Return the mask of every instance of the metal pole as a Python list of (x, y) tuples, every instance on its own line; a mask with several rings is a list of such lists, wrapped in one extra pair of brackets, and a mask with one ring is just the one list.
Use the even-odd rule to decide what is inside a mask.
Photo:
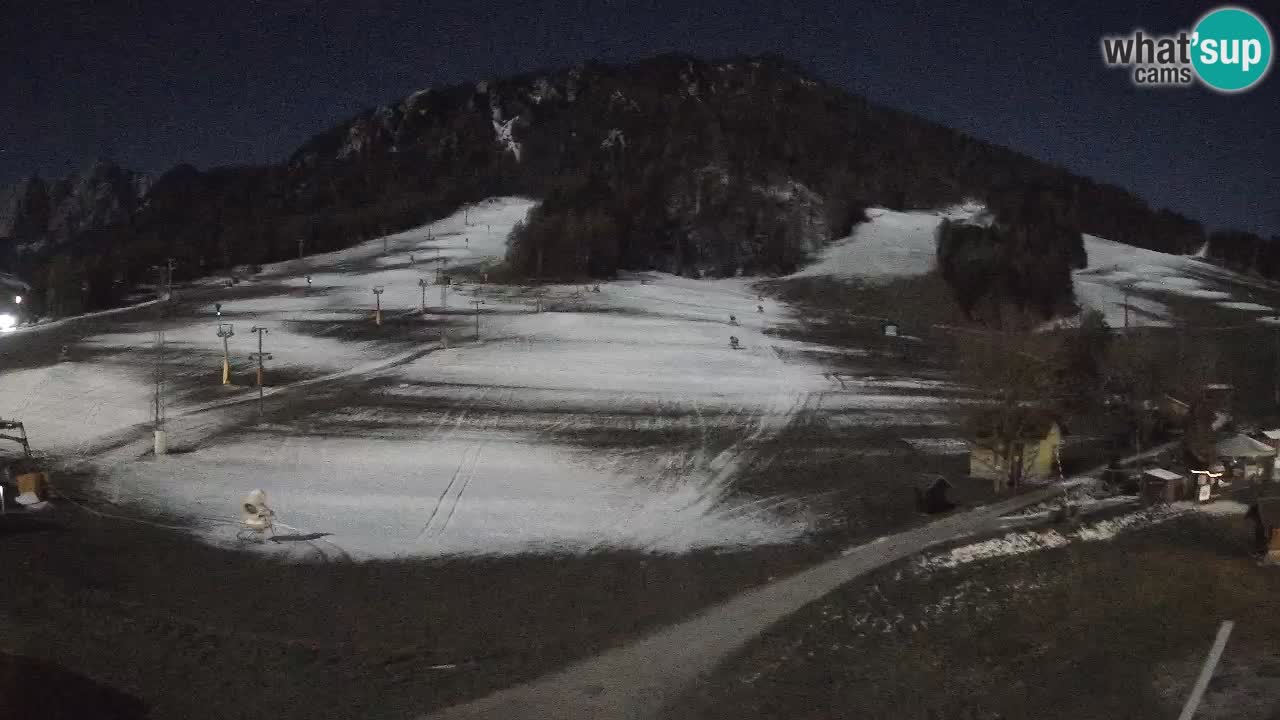
[(257, 373), (257, 383), (259, 391), (259, 412), (260, 418), (264, 413), (264, 359), (271, 359), (271, 353), (263, 353), (263, 336), (269, 332), (265, 327), (254, 326), (250, 330), (258, 335), (258, 352), (251, 355), (257, 359), (258, 364)]
[[(163, 405), (162, 392), (164, 381), (164, 349), (165, 341), (163, 325), (163, 303), (157, 303), (156, 310), (154, 386), (153, 411), (154, 431), (163, 431)], [(157, 267), (158, 281), (163, 283), (165, 271), (164, 267)]]
[(427, 280), (424, 278), (419, 278), (418, 284), (421, 289), (421, 309), (422, 313), (426, 313), (425, 297), (428, 284)]
[(372, 289), (375, 296), (376, 307), (375, 316), (375, 324), (379, 326), (381, 325), (380, 297), (384, 290), (382, 287), (376, 287)]
[(472, 300), (471, 302), (475, 307), (475, 340), (479, 341), (479, 311), (480, 305), (484, 304), (484, 300)]
[(1126, 331), (1129, 327), (1129, 288), (1126, 286), (1124, 290), (1124, 300), (1123, 304), (1124, 312), (1124, 327)]

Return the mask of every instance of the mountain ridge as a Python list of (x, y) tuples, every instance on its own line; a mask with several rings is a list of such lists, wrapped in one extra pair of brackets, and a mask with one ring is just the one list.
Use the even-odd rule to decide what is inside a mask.
[[(893, 208), (938, 207), (974, 198), (997, 210), (1016, 204), (1025, 187), (1034, 186), (1084, 232), (1151, 249), (1192, 253), (1206, 241), (1201, 224), (1166, 210), (1156, 211), (1130, 193), (830, 86), (794, 63), (773, 54), (710, 60), (669, 53), (624, 66), (597, 62), (421, 90), (364, 111), (309, 138), (278, 164), (204, 169), (181, 165), (161, 175), (124, 221), (88, 227), (60, 248), (92, 285), (128, 284), (165, 256), (179, 259), (178, 277), (296, 256), (300, 246), (306, 252), (329, 250), (435, 219), (468, 202), (492, 195), (527, 195), (544, 201), (513, 244), (510, 261), (518, 272), (551, 276), (607, 275), (620, 269), (652, 268), (693, 275), (790, 272), (827, 241), (845, 235), (863, 207), (874, 204)], [(67, 282), (38, 277), (45, 269), (33, 260), (23, 269), (41, 285)], [(109, 292), (91, 302), (112, 302)]]

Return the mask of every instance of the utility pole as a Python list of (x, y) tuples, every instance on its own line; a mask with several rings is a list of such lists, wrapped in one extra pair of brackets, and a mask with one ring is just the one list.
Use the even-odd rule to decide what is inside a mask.
[(420, 278), (418, 281), (418, 285), (421, 290), (421, 312), (425, 314), (426, 312), (425, 297), (427, 288), (429, 284), (425, 278)]
[(272, 359), (271, 353), (263, 353), (263, 336), (269, 332), (268, 328), (256, 326), (251, 327), (251, 332), (258, 334), (258, 352), (250, 354), (250, 357), (256, 359), (258, 364), (257, 371), (257, 384), (259, 391), (259, 415), (262, 416), (264, 412), (263, 406), (264, 396), (264, 360)]
[(217, 336), (221, 338), (224, 346), (224, 359), (222, 371), (222, 385), (230, 385), (230, 372), (228, 339), (234, 335), (233, 325), (228, 323), (219, 323), (217, 332)]
[[(156, 310), (155, 349), (153, 416), (153, 430), (154, 452), (157, 456), (167, 454), (167, 438), (164, 428), (164, 413), (163, 390), (165, 379), (165, 343), (163, 303), (157, 303)], [(161, 266), (156, 268), (160, 283), (163, 282), (166, 268)]]
[(475, 306), (475, 340), (479, 341), (479, 306), (485, 304), (484, 300), (477, 299), (469, 301)]
[(1280, 313), (1276, 317), (1277, 323), (1275, 331), (1276, 355), (1276, 367), (1274, 375), (1274, 400), (1276, 405), (1280, 407)]
[(382, 324), (382, 320), (380, 306), (380, 298), (384, 291), (383, 287), (379, 286), (372, 289), (375, 296), (376, 307), (375, 316), (375, 323), (378, 327)]
[(1124, 327), (1126, 331), (1126, 335), (1129, 327), (1129, 306), (1130, 286), (1126, 285), (1124, 287), (1123, 305), (1124, 313)]
[(165, 267), (167, 271), (165, 277), (165, 300), (171, 300), (173, 296), (172, 285), (173, 287), (173, 271), (175, 267), (175, 262), (173, 258), (167, 258)]

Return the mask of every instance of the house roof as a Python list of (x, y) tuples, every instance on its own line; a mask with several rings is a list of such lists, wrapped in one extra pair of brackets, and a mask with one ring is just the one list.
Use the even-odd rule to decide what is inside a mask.
[(1143, 475), (1148, 475), (1166, 481), (1178, 481), (1183, 479), (1183, 475), (1161, 468), (1150, 468), (1143, 471)]
[(1238, 457), (1249, 457), (1272, 456), (1276, 454), (1276, 450), (1261, 442), (1242, 434), (1237, 434), (1219, 441), (1216, 446), (1216, 452), (1219, 457), (1233, 458)]

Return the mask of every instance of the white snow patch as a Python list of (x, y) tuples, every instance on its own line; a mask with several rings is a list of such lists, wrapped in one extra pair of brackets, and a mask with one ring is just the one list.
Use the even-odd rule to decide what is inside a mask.
[[(378, 437), (306, 437), (262, 427), (250, 439), (206, 441), (189, 453), (139, 463), (126, 453), (100, 460), (113, 501), (142, 503), (187, 516), (230, 518), (240, 495), (256, 486), (266, 489), (283, 522), (309, 532), (334, 533), (324, 541), (363, 557), (459, 553), (576, 552), (602, 546), (678, 552), (694, 548), (785, 542), (806, 531), (812, 519), (776, 513), (777, 501), (739, 502), (728, 493), (735, 471), (762, 438), (783, 428), (815, 393), (830, 387), (819, 366), (800, 357), (795, 343), (765, 334), (779, 316), (753, 313), (757, 300), (748, 279), (699, 281), (655, 273), (602, 284), (599, 293), (567, 286), (545, 286), (557, 301), (575, 293), (580, 312), (533, 312), (517, 288), (489, 288), (480, 344), (463, 344), (415, 358), (416, 348), (400, 356), (329, 338), (313, 348), (297, 347), (287, 325), (266, 338), (277, 363), (351, 364), (348, 374), (375, 371), (391, 380), (383, 395), (422, 396), (425, 418)], [(315, 286), (310, 296), (295, 264), (272, 268), (291, 289), (286, 295), (225, 303), (223, 312), (285, 321), (318, 315), (340, 320), (368, 300), (370, 285), (385, 284), (384, 308), (393, 310), (420, 303), (415, 271), (358, 264), (358, 274), (338, 271), (344, 265), (380, 257), (381, 240), (306, 263)], [(642, 453), (578, 448), (541, 436), (538, 431), (564, 426), (626, 429), (636, 409), (653, 408), (668, 425), (702, 429), (705, 440)], [(204, 319), (173, 328), (170, 342), (215, 353), (218, 341)], [(432, 242), (451, 242), (474, 229), (457, 216), (432, 225)], [(739, 442), (714, 452), (705, 437), (708, 428), (736, 428)], [(147, 333), (101, 334), (95, 344), (126, 348), (147, 339)], [(427, 234), (420, 229), (387, 238), (392, 251), (418, 247)], [(512, 202), (497, 201), (470, 209), (471, 223), (488, 213), (513, 217)], [(201, 530), (212, 542), (230, 541), (235, 524), (213, 522)], [(330, 421), (395, 420), (357, 409), (330, 414)], [(128, 402), (145, 418), (150, 387), (141, 383)], [(603, 411), (599, 420), (573, 414), (579, 407)], [(494, 251), (474, 239), (470, 253)], [(729, 349), (728, 335), (741, 338), (741, 350)], [(67, 401), (58, 414), (78, 412)], [(730, 313), (739, 313), (739, 325), (728, 324)]]
[(1001, 537), (955, 548), (941, 554), (920, 558), (917, 562), (917, 567), (922, 569), (953, 568), (963, 564), (996, 557), (1022, 554), (1067, 545), (1070, 541), (1054, 529), (1041, 532), (1037, 531), (1013, 533), (1009, 533)]
[(94, 439), (151, 419), (152, 388), (145, 365), (136, 371), (128, 365), (105, 362), (64, 362), (51, 366), (0, 373), (0, 418), (22, 421), (33, 450), (74, 451), (87, 445)]
[[(1203, 256), (1204, 248), (1195, 256), (1181, 256), (1135, 247), (1085, 234), (1083, 238), (1089, 267), (1073, 272), (1077, 298), (1085, 307), (1103, 312), (1109, 325), (1117, 327), (1123, 324), (1123, 296), (1126, 285), (1135, 291), (1163, 293), (1206, 300), (1224, 300), (1232, 297), (1229, 292), (1207, 286), (1212, 281), (1250, 287), (1260, 286), (1257, 281), (1196, 259)], [(1130, 294), (1130, 325), (1167, 325), (1167, 309), (1162, 304)], [(1274, 312), (1271, 308), (1254, 303), (1234, 302), (1219, 302), (1220, 306), (1231, 309)]]
[(1272, 307), (1253, 302), (1248, 302), (1234, 301), (1232, 302), (1221, 302), (1215, 303), (1220, 307), (1243, 311), (1250, 311), (1276, 313), (1276, 309)]
[(982, 217), (984, 211), (978, 205), (964, 205), (937, 211), (900, 212), (881, 208), (867, 209), (869, 220), (856, 226), (852, 235), (837, 241), (825, 249), (817, 261), (790, 277), (828, 276), (883, 281), (898, 277), (926, 274), (936, 268), (936, 231), (943, 219), (965, 220)]
[(910, 445), (915, 449), (926, 453), (947, 455), (968, 453), (971, 446), (969, 442), (962, 438), (902, 438), (903, 441)]
[(1195, 510), (1206, 514), (1218, 516), (1244, 516), (1248, 511), (1248, 505), (1231, 499), (1221, 499), (1219, 500), (1194, 506)]
[[(149, 462), (116, 466), (103, 489), (119, 500), (183, 510), (195, 516), (232, 519), (238, 499), (253, 488), (264, 488), (281, 521), (306, 532), (333, 533), (326, 540), (358, 557), (390, 557), (410, 555), (501, 554), (532, 551), (579, 552), (606, 546), (665, 552), (682, 552), (701, 547), (786, 542), (805, 530), (802, 525), (775, 517), (767, 508), (733, 503), (695, 483), (657, 489), (640, 484), (612, 463), (594, 461), (590, 453), (538, 442), (522, 436), (479, 432), (405, 442), (366, 438), (316, 438), (267, 435)], [(213, 522), (201, 532), (214, 541), (231, 542), (235, 524)]]
[(951, 549), (942, 553), (919, 558), (914, 565), (918, 573), (941, 568), (953, 568), (966, 563), (998, 557), (1022, 554), (1066, 545), (1073, 541), (1090, 542), (1108, 540), (1127, 530), (1154, 525), (1184, 514), (1195, 507), (1188, 503), (1176, 503), (1172, 505), (1147, 508), (1113, 518), (1081, 526), (1067, 535), (1055, 530), (1011, 532), (996, 538)]
[(518, 163), (521, 158), (522, 145), (514, 139), (513, 126), (518, 117), (517, 115), (503, 121), (502, 112), (496, 94), (490, 94), (490, 101), (491, 119), (496, 142), (512, 154)]

